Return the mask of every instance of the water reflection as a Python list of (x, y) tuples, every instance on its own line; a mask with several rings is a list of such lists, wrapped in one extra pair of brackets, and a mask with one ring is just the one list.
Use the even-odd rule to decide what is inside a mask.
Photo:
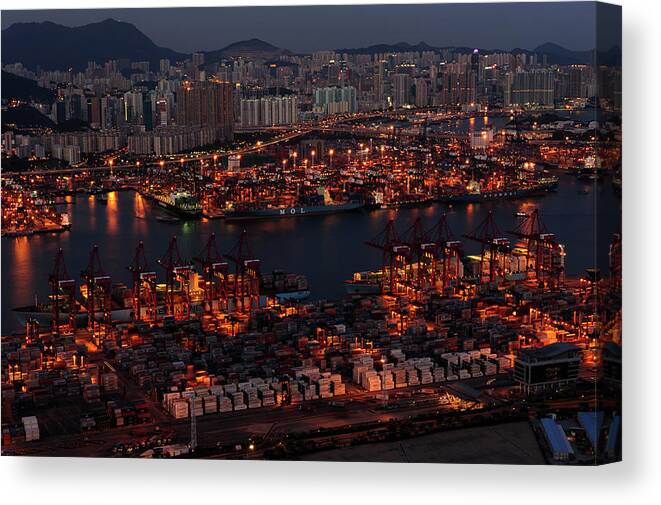
[[(597, 246), (599, 266), (606, 270), (608, 245), (612, 233), (619, 229), (620, 202), (611, 189), (609, 181), (597, 184), (589, 195), (579, 194), (577, 182), (572, 176), (562, 176), (559, 191), (545, 197), (491, 204), (446, 205), (436, 204), (423, 207), (354, 212), (341, 214), (300, 218), (231, 223), (216, 220), (164, 223), (155, 218), (162, 211), (132, 192), (118, 192), (108, 198), (107, 207), (85, 196), (77, 196), (77, 204), (69, 206), (73, 231), (68, 233), (20, 238), (2, 238), (2, 327), (5, 332), (16, 327), (10, 307), (32, 303), (33, 293), (37, 291), (42, 299), (48, 294), (48, 276), (52, 267), (52, 259), (59, 247), (63, 247), (70, 275), (78, 280), (78, 273), (85, 268), (91, 246), (95, 243), (99, 245), (104, 269), (112, 275), (114, 282), (131, 282), (128, 269), (134, 247), (142, 240), (152, 269), (163, 275), (155, 260), (163, 256), (171, 236), (177, 235), (182, 256), (189, 259), (198, 254), (210, 233), (215, 232), (221, 253), (226, 253), (233, 247), (244, 227), (248, 232), (252, 249), (266, 271), (278, 268), (307, 275), (313, 295), (318, 298), (331, 298), (343, 295), (343, 281), (356, 271), (376, 268), (381, 260), (380, 252), (366, 246), (364, 242), (377, 235), (391, 218), (401, 234), (418, 216), (425, 230), (431, 228), (445, 211), (448, 216), (448, 223), (456, 238), (470, 232), (485, 218), (488, 211), (494, 209), (497, 226), (502, 230), (513, 230), (518, 222), (517, 211), (529, 213), (538, 205), (544, 223), (567, 247), (567, 270), (569, 275), (581, 274), (594, 263), (594, 197), (599, 198), (600, 231)], [(478, 245), (466, 242), (465, 249), (468, 254), (477, 253)]]

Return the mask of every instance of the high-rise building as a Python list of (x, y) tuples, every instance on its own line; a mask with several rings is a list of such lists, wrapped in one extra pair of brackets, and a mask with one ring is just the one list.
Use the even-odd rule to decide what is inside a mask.
[(335, 87), (317, 88), (314, 93), (315, 99), (314, 108), (314, 112), (327, 115), (345, 113), (353, 113), (358, 110), (357, 101), (357, 91), (355, 87), (351, 86), (345, 86), (343, 87)]
[(440, 102), (444, 105), (460, 106), (474, 104), (477, 100), (477, 85), (475, 75), (466, 64), (453, 63), (444, 65), (441, 78), (441, 93)]
[(515, 72), (507, 74), (506, 78), (504, 94), (504, 106), (527, 107), (533, 106), (548, 107), (554, 106), (554, 74), (552, 70), (539, 68), (526, 71), (520, 69)]
[(400, 107), (411, 104), (411, 79), (410, 74), (398, 73), (391, 76), (393, 100), (394, 107)]
[(428, 100), (429, 94), (428, 85), (426, 79), (422, 78), (415, 78), (415, 107), (426, 107), (428, 104)]
[(170, 60), (168, 59), (161, 59), (159, 63), (159, 67), (160, 73), (165, 74), (169, 73), (170, 67)]
[(234, 117), (233, 108), (232, 87), (230, 83), (217, 81), (185, 81), (179, 87), (176, 98), (176, 121), (179, 126), (199, 126), (212, 127), (216, 132), (217, 140), (227, 140), (232, 138)]
[(298, 121), (299, 110), (298, 97), (294, 96), (286, 97), (266, 97), (258, 99), (242, 99), (240, 103), (240, 123), (242, 127), (285, 125), (295, 123)]
[(383, 106), (385, 95), (385, 68), (386, 62), (382, 60), (377, 62), (373, 82), (374, 99), (379, 109)]
[(198, 66), (203, 65), (205, 61), (205, 57), (204, 53), (200, 52), (197, 52), (192, 54), (192, 61), (193, 65)]

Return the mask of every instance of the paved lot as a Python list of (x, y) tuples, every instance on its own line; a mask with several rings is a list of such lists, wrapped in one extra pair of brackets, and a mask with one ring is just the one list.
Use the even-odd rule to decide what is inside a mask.
[(546, 464), (543, 456), (528, 422), (516, 422), (493, 426), (469, 428), (436, 433), (402, 441), (388, 442), (329, 450), (306, 455), (303, 460), (378, 462), (458, 463), (507, 464)]

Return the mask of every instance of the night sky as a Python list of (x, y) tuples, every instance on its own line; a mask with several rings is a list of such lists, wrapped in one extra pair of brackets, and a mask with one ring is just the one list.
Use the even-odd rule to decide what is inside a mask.
[[(251, 38), (259, 38), (280, 47), (300, 52), (328, 49), (363, 47), (374, 44), (403, 42), (416, 43), (423, 41), (433, 46), (464, 46), (508, 50), (516, 47), (532, 49), (545, 42), (554, 42), (569, 49), (583, 50), (595, 47), (595, 4), (590, 2), (554, 2), (550, 3), (512, 3), (470, 4), (274, 7), (114, 9), (78, 10), (2, 11), (2, 29), (16, 22), (51, 21), (69, 26), (76, 26), (111, 18), (132, 23), (158, 45), (183, 52), (218, 49), (234, 42)], [(613, 34), (614, 42), (619, 34)]]

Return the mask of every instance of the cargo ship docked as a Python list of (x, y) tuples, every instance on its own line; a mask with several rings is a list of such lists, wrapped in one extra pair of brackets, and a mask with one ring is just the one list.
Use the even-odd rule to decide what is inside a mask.
[(558, 188), (559, 180), (557, 177), (547, 177), (538, 180), (533, 184), (527, 186), (511, 189), (505, 189), (482, 191), (480, 185), (475, 181), (471, 181), (463, 192), (441, 194), (437, 197), (437, 201), (448, 203), (476, 203), (488, 201), (507, 199), (517, 199), (532, 196), (542, 195), (548, 192), (554, 191)]
[(146, 196), (155, 200), (158, 205), (179, 216), (185, 218), (199, 218), (202, 214), (202, 208), (197, 198), (187, 191), (175, 191), (170, 193), (166, 193), (146, 194)]
[(364, 207), (364, 202), (357, 200), (352, 200), (344, 202), (337, 202), (332, 200), (328, 192), (325, 188), (320, 188), (318, 195), (302, 199), (297, 205), (282, 206), (274, 205), (265, 206), (261, 207), (248, 205), (240, 205), (225, 210), (224, 216), (227, 221), (240, 220), (284, 218), (318, 215), (352, 211), (360, 209)]
[(380, 294), (382, 289), (382, 272), (356, 272), (351, 280), (344, 281), (345, 292), (350, 295), (373, 295)]
[[(24, 327), (28, 321), (35, 321), (42, 327), (49, 327), (53, 320), (53, 307), (50, 302), (46, 304), (36, 304), (28, 306), (18, 307), (12, 310), (19, 323)], [(127, 308), (114, 306), (110, 312), (111, 320), (115, 322), (127, 322), (131, 320), (132, 307)], [(77, 302), (76, 315), (75, 317), (77, 326), (82, 326), (88, 323), (88, 314), (84, 306)], [(61, 306), (59, 318), (62, 325), (68, 321), (68, 309)], [(95, 314), (95, 320), (101, 321), (104, 315), (102, 311), (97, 311)]]

